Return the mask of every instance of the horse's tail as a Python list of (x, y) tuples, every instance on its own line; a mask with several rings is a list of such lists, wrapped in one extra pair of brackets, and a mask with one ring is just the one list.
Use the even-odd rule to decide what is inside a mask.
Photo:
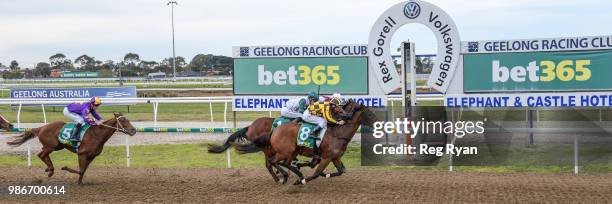
[(260, 151), (264, 148), (270, 145), (270, 140), (272, 132), (269, 133), (261, 136), (254, 139), (251, 143), (238, 145), (235, 148), (238, 152), (242, 154), (259, 152)]
[(16, 138), (12, 141), (7, 142), (8, 145), (13, 146), (18, 146), (35, 137), (36, 137), (36, 134), (34, 133), (35, 129), (33, 129), (25, 132), (21, 135), (14, 137)]
[(235, 140), (246, 138), (246, 133), (248, 129), (248, 126), (230, 135), (227, 139), (224, 144), (219, 146), (217, 145), (209, 145), (208, 150), (209, 153), (221, 153), (225, 151), (229, 148), (231, 147), (231, 143), (237, 141)]
[(244, 154), (253, 153), (261, 151), (264, 147), (270, 146), (270, 137), (272, 136), (272, 132), (271, 132), (264, 135), (258, 137), (253, 140), (253, 142), (246, 144), (236, 145), (236, 149), (239, 153)]

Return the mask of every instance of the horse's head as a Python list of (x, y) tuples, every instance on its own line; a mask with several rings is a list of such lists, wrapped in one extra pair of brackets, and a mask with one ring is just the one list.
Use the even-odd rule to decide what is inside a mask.
[(353, 123), (357, 123), (363, 125), (370, 126), (374, 125), (372, 124), (377, 121), (377, 118), (375, 114), (366, 106), (360, 103), (358, 103), (351, 99), (349, 99), (347, 103), (344, 107), (344, 111), (347, 115), (348, 118), (350, 118), (350, 122)]
[(126, 117), (121, 113), (114, 113), (115, 119), (117, 122), (117, 130), (124, 133), (129, 135), (132, 136), (136, 134), (136, 129)]
[(13, 127), (14, 127), (13, 124), (10, 123), (6, 118), (1, 115), (0, 116), (0, 128), (4, 129), (9, 132), (12, 131)]

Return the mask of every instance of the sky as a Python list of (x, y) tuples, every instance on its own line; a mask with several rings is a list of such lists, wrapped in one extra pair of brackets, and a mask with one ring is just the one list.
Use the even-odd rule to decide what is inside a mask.
[[(172, 55), (171, 18), (171, 7), (165, 4), (169, 1), (149, 0), (106, 0), (102, 1), (84, 0), (0, 0), (0, 63), (8, 66), (11, 60), (17, 60), (21, 67), (34, 67), (36, 62), (48, 62), (48, 57), (56, 53), (63, 53), (71, 60), (85, 53), (99, 60), (121, 61), (125, 53), (132, 52), (139, 54), (141, 59), (159, 61)], [(369, 32), (374, 22), (386, 9), (402, 1), (392, 0), (178, 0), (178, 6), (174, 7), (176, 55), (185, 57), (188, 62), (198, 53), (231, 56), (232, 46), (263, 45), (319, 45), (342, 44), (367, 44)], [(583, 0), (579, 1), (553, 0), (428, 0), (443, 9), (453, 18), (458, 28), (462, 41), (518, 39), (607, 35), (612, 35), (612, 11), (612, 1), (602, 0)], [(399, 46), (400, 42), (409, 39), (416, 44), (417, 54), (436, 53), (436, 40), (432, 32), (422, 25), (410, 24), (400, 28), (393, 38), (392, 44)]]

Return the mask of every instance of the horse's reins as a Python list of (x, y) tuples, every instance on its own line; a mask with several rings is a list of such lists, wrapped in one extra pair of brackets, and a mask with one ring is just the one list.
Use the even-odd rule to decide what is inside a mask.
[(119, 117), (115, 117), (116, 123), (116, 127), (110, 126), (103, 123), (100, 124), (100, 125), (114, 129), (124, 133), (128, 132), (127, 131), (119, 121), (120, 118), (125, 117), (123, 116), (119, 116)]

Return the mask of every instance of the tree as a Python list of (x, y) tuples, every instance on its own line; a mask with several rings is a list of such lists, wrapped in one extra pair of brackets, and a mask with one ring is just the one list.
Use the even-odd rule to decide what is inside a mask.
[(49, 61), (53, 69), (69, 69), (73, 68), (71, 60), (68, 59), (67, 60), (65, 55), (61, 53), (57, 53), (49, 57)]
[(138, 76), (138, 75), (143, 73), (139, 67), (137, 66), (140, 62), (141, 61), (139, 55), (135, 53), (128, 53), (124, 56), (124, 60), (120, 63), (119, 62), (119, 66), (121, 66), (121, 70), (122, 76)]
[(193, 71), (204, 71), (207, 66), (212, 65), (212, 61), (214, 57), (214, 56), (210, 54), (206, 55), (202, 54), (197, 54), (191, 61), (189, 65), (189, 68)]
[(197, 54), (192, 60), (189, 65), (189, 69), (193, 71), (206, 71), (214, 69), (214, 71), (218, 71), (222, 74), (229, 74), (233, 66), (233, 60), (231, 57), (223, 56), (217, 56), (210, 54)]
[[(171, 73), (173, 73), (173, 58), (164, 58), (166, 59), (162, 60), (161, 64), (165, 66), (162, 66), (167, 68), (163, 71), (170, 74)], [(179, 56), (177, 57), (176, 58), (176, 71), (179, 72), (184, 71), (186, 63), (184, 57)]]
[(81, 68), (93, 70), (96, 62), (94, 58), (89, 56), (85, 54), (83, 54), (75, 59), (74, 62), (74, 63), (79, 65)]
[(19, 79), (23, 78), (23, 75), (19, 70), (7, 71), (6, 70), (2, 72), (2, 77), (5, 79)]
[(37, 77), (41, 77), (45, 78), (50, 76), (51, 72), (51, 67), (49, 63), (43, 62), (39, 62), (33, 71), (33, 75)]
[(19, 65), (17, 61), (16, 60), (12, 60), (9, 67), (11, 71), (12, 70), (16, 70), (19, 69)]
[(65, 55), (61, 53), (57, 53), (49, 57), (49, 61), (51, 66), (54, 68), (58, 68), (63, 64), (66, 59), (66, 57)]
[(154, 67), (158, 65), (158, 63), (154, 61), (147, 61), (143, 60), (139, 63), (139, 67), (143, 68), (144, 69), (153, 69)]
[(135, 65), (139, 63), (140, 61), (139, 55), (135, 53), (127, 53), (124, 57), (124, 64), (129, 65)]

